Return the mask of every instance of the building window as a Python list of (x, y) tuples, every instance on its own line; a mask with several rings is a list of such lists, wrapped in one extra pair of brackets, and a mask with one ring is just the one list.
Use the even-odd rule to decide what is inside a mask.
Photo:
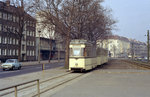
[(27, 56), (29, 56), (29, 51), (27, 51)]
[(10, 48), (10, 55), (12, 55), (11, 50)]
[(25, 49), (25, 45), (22, 45), (22, 51), (26, 50)]
[(7, 44), (7, 37), (5, 37), (5, 44)]
[(16, 17), (16, 22), (19, 22), (19, 17)]
[(0, 37), (0, 44), (1, 42), (1, 35)]
[(2, 31), (2, 24), (0, 24), (0, 31)]
[(5, 48), (4, 53), (5, 56), (7, 52), (7, 51)]
[(16, 45), (18, 45), (18, 39), (16, 39)]
[(9, 54), (10, 50), (8, 49), (7, 49), (7, 55), (11, 55)]
[(33, 47), (34, 45), (34, 40), (33, 42)]
[(16, 50), (16, 55), (18, 55), (18, 50)]
[(15, 55), (15, 48), (13, 51), (13, 55)]
[(0, 12), (0, 18), (2, 18), (2, 12)]
[(30, 56), (32, 56), (32, 51), (30, 51)]
[(13, 43), (15, 46), (15, 39), (13, 39)]
[(7, 32), (7, 26), (5, 25), (3, 25), (3, 31)]
[(33, 57), (34, 55), (34, 49), (33, 51)]
[(28, 36), (32, 36), (32, 31), (30, 31), (30, 35)]
[(1, 54), (1, 47), (0, 49), (0, 56)]
[(7, 20), (7, 14), (5, 13), (3, 13), (3, 19), (6, 20)]
[(13, 16), (13, 22), (15, 22), (16, 18), (17, 17)]
[(8, 20), (12, 21), (12, 14), (8, 14)]

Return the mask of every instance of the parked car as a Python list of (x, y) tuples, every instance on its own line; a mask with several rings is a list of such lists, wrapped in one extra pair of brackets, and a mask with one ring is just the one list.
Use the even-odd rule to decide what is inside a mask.
[(21, 69), (21, 65), (22, 66), (20, 62), (19, 63), (17, 59), (7, 59), (6, 62), (1, 65), (2, 69), (4, 70), (8, 69), (8, 70)]

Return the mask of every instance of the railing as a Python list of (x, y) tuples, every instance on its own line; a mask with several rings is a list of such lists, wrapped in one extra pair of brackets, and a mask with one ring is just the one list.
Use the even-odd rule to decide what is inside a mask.
[(17, 87), (23, 85), (31, 83), (37, 81), (37, 93), (38, 97), (40, 97), (40, 88), (39, 79), (35, 79), (37, 80), (34, 80), (26, 82), (19, 84), (11, 86), (6, 88), (0, 89), (0, 91), (9, 90), (7, 89), (15, 88), (15, 97), (17, 97), (17, 91), (18, 93)]

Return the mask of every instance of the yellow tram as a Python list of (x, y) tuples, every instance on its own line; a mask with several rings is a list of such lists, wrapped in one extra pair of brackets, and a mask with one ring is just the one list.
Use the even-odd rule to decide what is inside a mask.
[(81, 71), (86, 70), (84, 71), (89, 70), (94, 68), (98, 65), (100, 65), (106, 63), (108, 61), (107, 50), (101, 48), (97, 48), (96, 50), (96, 45), (94, 45), (86, 40), (79, 40), (75, 39), (77, 40), (72, 40), (70, 43), (69, 47), (70, 49), (69, 64), (69, 70), (76, 71)]

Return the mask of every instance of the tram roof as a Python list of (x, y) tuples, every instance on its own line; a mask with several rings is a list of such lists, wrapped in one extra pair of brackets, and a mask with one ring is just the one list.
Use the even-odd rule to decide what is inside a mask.
[(70, 44), (93, 44), (91, 42), (83, 39), (73, 39), (75, 40), (71, 40)]

